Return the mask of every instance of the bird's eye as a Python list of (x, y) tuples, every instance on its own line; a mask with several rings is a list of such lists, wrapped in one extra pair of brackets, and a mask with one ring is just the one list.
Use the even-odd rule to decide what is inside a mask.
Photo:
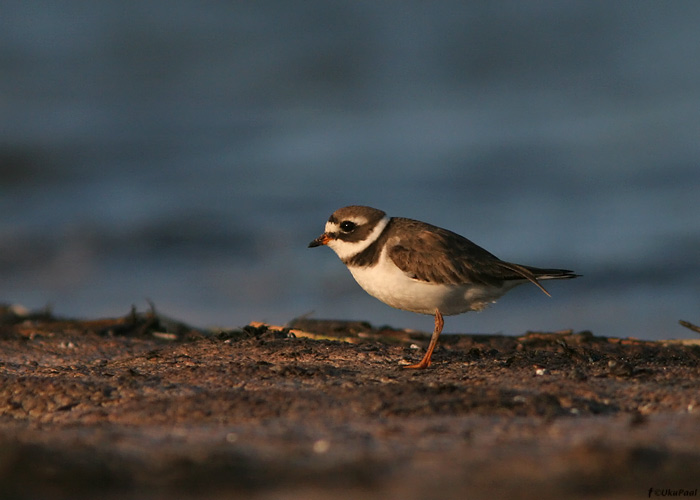
[(346, 220), (341, 223), (340, 226), (341, 231), (348, 233), (352, 231), (356, 228), (356, 224), (352, 221)]

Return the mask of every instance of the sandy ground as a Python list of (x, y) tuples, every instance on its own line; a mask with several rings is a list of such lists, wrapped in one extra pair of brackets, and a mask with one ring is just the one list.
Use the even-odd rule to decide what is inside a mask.
[(589, 332), (529, 333), (519, 337), (472, 335), (444, 335), (428, 371), (402, 370), (401, 363), (418, 361), (428, 340), (423, 334), (385, 329), (378, 331), (365, 324), (300, 320), (289, 330), (254, 324), (237, 331), (204, 332), (150, 313), (93, 321), (60, 320), (48, 314), (25, 314), (6, 307), (0, 313), (0, 493), (1, 498), (161, 498), (166, 499), (235, 498), (323, 499), (328, 498), (462, 498), (655, 498), (673, 492), (697, 497), (700, 486), (700, 342), (647, 342), (596, 337)]

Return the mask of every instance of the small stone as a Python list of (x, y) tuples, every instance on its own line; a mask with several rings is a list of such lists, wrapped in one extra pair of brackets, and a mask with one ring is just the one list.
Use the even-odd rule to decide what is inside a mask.
[(316, 441), (315, 441), (313, 445), (313, 449), (314, 453), (321, 454), (323, 454), (327, 452), (330, 448), (330, 443), (328, 440), (324, 439), (320, 439)]

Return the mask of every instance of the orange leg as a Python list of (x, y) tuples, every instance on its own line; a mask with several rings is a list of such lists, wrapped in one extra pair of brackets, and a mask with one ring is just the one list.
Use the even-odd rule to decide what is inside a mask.
[(411, 369), (423, 369), (428, 368), (431, 364), (431, 358), (444, 325), (443, 316), (437, 308), (435, 311), (435, 327), (427, 350), (424, 356), (420, 362), (416, 364), (408, 365), (404, 366), (404, 368)]

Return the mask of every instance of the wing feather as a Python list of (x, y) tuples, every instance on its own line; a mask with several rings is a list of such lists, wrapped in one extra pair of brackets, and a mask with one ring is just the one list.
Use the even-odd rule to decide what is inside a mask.
[(394, 218), (393, 221), (402, 236), (390, 238), (387, 242), (388, 255), (397, 266), (413, 279), (438, 284), (482, 284), (500, 287), (505, 281), (516, 280), (528, 280), (549, 295), (545, 288), (539, 283), (538, 279), (552, 279), (577, 277), (571, 271), (556, 269), (540, 269), (502, 261), (486, 250), (467, 239), (453, 232), (434, 226), (408, 219)]

